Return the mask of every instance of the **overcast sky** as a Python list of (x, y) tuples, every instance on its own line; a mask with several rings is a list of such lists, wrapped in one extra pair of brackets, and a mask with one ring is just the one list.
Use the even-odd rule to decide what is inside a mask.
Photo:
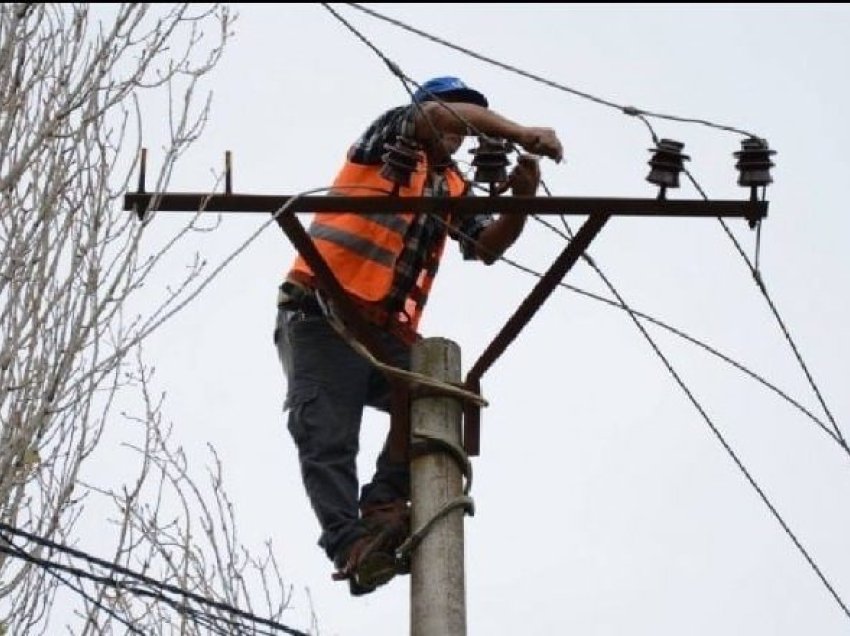
[[(482, 382), (490, 407), (483, 412), (482, 455), (474, 460), (476, 515), (466, 520), (468, 634), (500, 634), (829, 636), (850, 633), (850, 619), (830, 595), (625, 313), (566, 290), (558, 290)], [(386, 5), (370, 5), (386, 14), (475, 51), (615, 103), (738, 127), (763, 136), (777, 152), (759, 261), (765, 283), (839, 425), (849, 434), (850, 325), (847, 187), (850, 147), (848, 64), (850, 57), (850, 8), (836, 5)], [(272, 225), (192, 303), (146, 343), (178, 439), (202, 462), (207, 441), (218, 448), (244, 541), (257, 547), (270, 536), (296, 600), (284, 623), (306, 628), (308, 587), (323, 636), (394, 636), (408, 632), (409, 578), (400, 578), (366, 598), (351, 599), (316, 543), (319, 529), (303, 491), (296, 456), (281, 410), (286, 385), (272, 343), (275, 290), (295, 251)], [(349, 144), (380, 111), (406, 101), (406, 93), (378, 57), (319, 5), (256, 6), (239, 4), (235, 36), (210, 84), (214, 97), (210, 126), (173, 177), (172, 191), (204, 191), (228, 149), (234, 153), (234, 191), (245, 194), (290, 194), (331, 183)], [(822, 420), (826, 418), (749, 272), (716, 219), (613, 218), (592, 245), (589, 252), (630, 304), (717, 348), (789, 393)], [(845, 602), (850, 602), (850, 457), (810, 419), (746, 375), (665, 331), (649, 330), (710, 417)], [(333, 5), (406, 73), (420, 82), (435, 75), (457, 75), (488, 96), (493, 109), (523, 124), (555, 127), (565, 147), (565, 163), (543, 162), (543, 177), (555, 195), (655, 197), (655, 187), (645, 181), (652, 141), (645, 125), (612, 109), (540, 84), (392, 27), (344, 5)], [(449, 248), (423, 323), (424, 335), (451, 338), (461, 346), (467, 371), (536, 280), (502, 262), (490, 267), (464, 261)], [(652, 119), (657, 135), (684, 142), (692, 173), (712, 199), (745, 199), (734, 165), (741, 136), (703, 126)], [(225, 215), (220, 230), (192, 239), (181, 259), (197, 251), (214, 266), (267, 220), (261, 216)], [(508, 256), (542, 272), (563, 248), (563, 240), (532, 220)], [(364, 418), (362, 473), (369, 473), (388, 421), (371, 412)], [(581, 263), (566, 282), (608, 297), (598, 277)], [(729, 225), (751, 259), (757, 242), (744, 220), (730, 220)], [(159, 216), (149, 238), (165, 237), (177, 221)], [(670, 198), (699, 198), (685, 182)], [(149, 161), (157, 165), (157, 140), (149, 139)]]

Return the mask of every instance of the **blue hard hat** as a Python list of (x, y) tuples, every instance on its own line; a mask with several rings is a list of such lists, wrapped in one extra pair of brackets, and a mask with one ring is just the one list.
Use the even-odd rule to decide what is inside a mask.
[(414, 93), (413, 100), (417, 103), (438, 99), (450, 102), (472, 103), (487, 108), (489, 102), (483, 94), (469, 87), (459, 78), (450, 76), (429, 79)]

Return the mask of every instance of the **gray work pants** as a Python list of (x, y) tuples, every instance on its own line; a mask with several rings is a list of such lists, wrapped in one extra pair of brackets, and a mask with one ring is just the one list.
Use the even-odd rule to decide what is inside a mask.
[[(359, 503), (382, 503), (409, 497), (409, 468), (407, 464), (389, 462), (387, 443), (378, 457), (375, 475), (369, 484), (365, 485), (358, 500), (358, 479), (356, 467), (362, 411), (366, 405), (388, 412), (390, 400), (389, 387), (383, 374), (349, 346), (322, 316), (279, 308), (274, 338), (287, 380), (287, 393), (284, 408), (289, 410), (288, 428), (297, 447), (303, 481), (310, 501), (322, 528), (319, 544), (332, 560), (364, 531), (359, 522)], [(395, 366), (408, 369), (410, 362), (410, 348), (390, 334), (375, 331), (390, 353)]]

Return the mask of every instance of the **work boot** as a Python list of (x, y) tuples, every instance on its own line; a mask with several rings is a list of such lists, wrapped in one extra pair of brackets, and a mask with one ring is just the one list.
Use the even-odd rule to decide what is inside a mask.
[(333, 575), (333, 580), (348, 580), (351, 595), (358, 596), (370, 593), (393, 578), (396, 573), (396, 561), (394, 549), (386, 549), (387, 543), (385, 533), (378, 531), (368, 533), (353, 541), (347, 548), (343, 550), (335, 560), (335, 564), (338, 569)]
[[(406, 539), (410, 533), (410, 509), (408, 503), (405, 499), (397, 499), (390, 502), (361, 504), (361, 518), (364, 525), (370, 532), (379, 534), (382, 538), (382, 546), (393, 555)], [(396, 571), (400, 574), (409, 574), (409, 560), (405, 558), (396, 563)]]

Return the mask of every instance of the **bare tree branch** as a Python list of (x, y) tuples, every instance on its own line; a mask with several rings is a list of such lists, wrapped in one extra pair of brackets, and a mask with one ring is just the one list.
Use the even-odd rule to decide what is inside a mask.
[[(145, 254), (146, 226), (122, 210), (122, 199), (138, 166), (145, 101), (159, 94), (168, 117), (160, 170), (153, 176), (155, 190), (165, 190), (177, 160), (201, 134), (209, 114), (210, 97), (202, 94), (201, 83), (220, 59), (234, 23), (226, 5), (135, 4), (6, 3), (0, 6), (0, 521), (62, 544), (75, 544), (75, 527), (90, 497), (105, 498), (116, 506), (109, 539), (114, 563), (135, 566), (163, 580), (239, 607), (253, 608), (252, 590), (264, 599), (259, 611), (279, 617), (289, 599), (269, 545), (263, 558), (253, 557), (238, 541), (234, 508), (223, 489), (223, 467), (213, 452), (208, 487), (199, 487), (180, 448), (173, 446), (161, 415), (161, 400), (153, 399), (149, 372), (140, 358), (131, 357), (149, 326), (182, 300), (203, 269), (203, 260), (195, 259), (159, 305), (133, 316), (129, 305), (175, 245), (200, 229), (195, 217), (157, 248)], [(124, 620), (146, 633), (235, 633), (229, 617), (194, 611), (90, 586), (74, 611), (79, 620), (72, 633), (108, 634)], [(34, 564), (0, 553), (0, 633), (45, 634), (60, 580)], [(102, 444), (119, 395), (128, 390), (143, 396), (144, 414), (130, 418), (143, 433), (140, 443), (129, 444), (138, 454), (138, 472), (129, 485), (81, 482), (82, 466)], [(27, 547), (35, 557), (49, 557), (42, 545)]]

